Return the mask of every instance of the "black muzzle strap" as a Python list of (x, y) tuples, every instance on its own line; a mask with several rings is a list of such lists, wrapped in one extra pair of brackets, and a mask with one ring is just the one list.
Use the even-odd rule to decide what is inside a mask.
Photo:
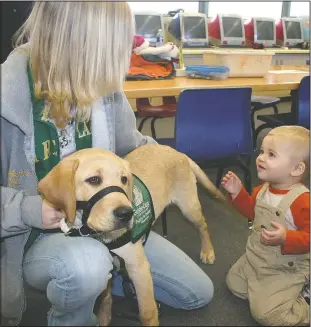
[(86, 224), (90, 213), (93, 206), (101, 199), (105, 196), (109, 194), (114, 192), (118, 192), (123, 193), (127, 198), (127, 195), (124, 190), (120, 187), (116, 186), (110, 186), (101, 190), (94, 195), (87, 201), (77, 201), (76, 203), (77, 209), (81, 209), (83, 210), (82, 221), (83, 224)]
[(117, 186), (110, 186), (101, 190), (94, 195), (87, 201), (76, 201), (76, 209), (79, 210), (83, 210), (82, 221), (82, 225), (79, 229), (73, 228), (69, 230), (66, 234), (66, 235), (73, 236), (88, 236), (88, 235), (96, 233), (96, 232), (87, 226), (87, 220), (94, 205), (101, 199), (105, 196), (109, 194), (114, 192), (118, 192), (122, 193), (128, 198), (127, 194), (126, 193), (121, 187)]

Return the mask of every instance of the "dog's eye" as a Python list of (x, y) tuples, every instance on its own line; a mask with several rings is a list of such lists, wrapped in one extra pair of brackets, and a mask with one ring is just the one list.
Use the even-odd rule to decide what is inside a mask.
[(128, 180), (126, 176), (122, 176), (121, 178), (121, 182), (124, 184), (126, 184)]
[(85, 181), (92, 185), (99, 185), (101, 182), (101, 178), (97, 176), (94, 176), (89, 178)]

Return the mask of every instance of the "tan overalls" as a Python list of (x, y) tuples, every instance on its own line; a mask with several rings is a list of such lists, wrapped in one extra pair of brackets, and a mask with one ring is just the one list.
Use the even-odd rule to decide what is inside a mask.
[(274, 229), (270, 224), (272, 220), (285, 226), (285, 215), (293, 201), (301, 194), (309, 191), (307, 188), (301, 185), (293, 187), (288, 193), (284, 195), (277, 208), (263, 202), (263, 196), (268, 188), (268, 183), (265, 183), (257, 196), (255, 208), (255, 216), (252, 232), (247, 241), (246, 252), (233, 266), (228, 273), (226, 282), (229, 289), (238, 297), (249, 300), (251, 313), (255, 320), (263, 325), (270, 326), (282, 326), (309, 325), (310, 319), (309, 306), (301, 295), (302, 289), (309, 279), (310, 271), (309, 265), (310, 263), (309, 254), (285, 255), (281, 255), (281, 246), (267, 246), (261, 243), (260, 238), (261, 225), (265, 225), (268, 231)]

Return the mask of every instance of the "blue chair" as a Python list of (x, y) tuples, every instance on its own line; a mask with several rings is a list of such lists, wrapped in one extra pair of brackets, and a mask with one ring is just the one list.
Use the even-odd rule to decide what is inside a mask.
[(270, 115), (258, 115), (257, 119), (265, 122), (255, 130), (255, 141), (261, 131), (267, 128), (273, 128), (286, 125), (297, 125), (305, 127), (310, 129), (310, 76), (305, 76), (301, 81), (299, 85), (298, 90), (294, 90), (291, 94), (292, 98), (292, 103), (291, 112), (287, 113), (276, 114)]
[[(168, 145), (187, 155), (196, 162), (203, 168), (218, 168), (216, 183), (219, 188), (225, 168), (232, 165), (238, 165), (243, 169), (245, 178), (245, 186), (248, 192), (251, 193), (251, 175), (249, 167), (250, 161), (253, 154), (253, 146), (250, 114), (251, 110), (251, 96), (252, 90), (248, 87), (239, 88), (225, 88), (186, 89), (181, 92), (178, 100), (175, 123), (175, 137), (170, 139), (158, 138), (157, 143), (164, 145)], [(163, 230), (167, 227), (162, 218)]]

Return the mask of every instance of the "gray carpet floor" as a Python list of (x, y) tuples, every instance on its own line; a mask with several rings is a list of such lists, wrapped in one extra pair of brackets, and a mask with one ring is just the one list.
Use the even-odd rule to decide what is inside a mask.
[[(168, 230), (168, 239), (180, 248), (187, 254), (203, 269), (213, 282), (215, 290), (213, 299), (208, 306), (197, 310), (187, 311), (174, 309), (161, 304), (161, 313), (160, 322), (162, 326), (255, 326), (259, 325), (251, 318), (248, 302), (240, 299), (231, 294), (227, 288), (225, 282), (226, 275), (230, 268), (244, 252), (247, 239), (250, 232), (248, 228), (247, 219), (243, 217), (229, 205), (212, 200), (205, 190), (199, 186), (198, 190), (203, 212), (206, 218), (216, 255), (216, 262), (212, 265), (205, 265), (200, 262), (200, 240), (197, 232), (189, 222), (183, 218), (181, 213), (177, 207), (169, 207), (167, 212)], [(28, 307), (20, 326), (38, 326), (46, 325), (46, 314), (50, 305), (44, 296), (29, 291), (28, 298)], [(136, 326), (138, 322), (121, 318), (114, 315), (111, 324), (115, 326)], [(117, 308), (117, 312), (130, 312), (136, 301), (132, 300), (127, 300), (122, 303), (122, 308)], [(216, 169), (205, 171), (214, 183), (216, 178)], [(153, 229), (162, 235), (162, 226), (159, 219)], [(243, 181), (243, 173), (236, 167), (230, 167), (240, 176)], [(253, 184), (257, 186), (258, 182), (254, 171), (253, 176)]]
[[(208, 306), (197, 310), (186, 311), (174, 309), (164, 305), (161, 306), (160, 325), (165, 326), (259, 326), (253, 319), (250, 314), (248, 302), (240, 299), (231, 294), (227, 288), (225, 281), (226, 275), (230, 268), (244, 252), (247, 239), (250, 232), (248, 228), (247, 220), (228, 204), (222, 204), (211, 199), (205, 190), (200, 187), (198, 189), (203, 212), (206, 218), (217, 259), (213, 265), (205, 265), (200, 262), (200, 241), (197, 231), (182, 216), (178, 208), (170, 207), (167, 212), (168, 230), (168, 240), (175, 244), (194, 260), (206, 273), (213, 282), (215, 291), (213, 299)], [(46, 325), (46, 315), (50, 305), (44, 295), (32, 292), (28, 293), (28, 307), (20, 326), (41, 326)], [(173, 122), (171, 117), (157, 122), (158, 137), (173, 137)], [(114, 315), (112, 319), (111, 326), (135, 326), (139, 325), (138, 321), (127, 320)], [(122, 308), (115, 308), (119, 312), (129, 312), (134, 310), (136, 301), (127, 300), (122, 303)], [(253, 160), (252, 165), (252, 182), (253, 186), (259, 185)], [(216, 179), (216, 169), (205, 171), (214, 183)], [(289, 111), (289, 103), (283, 103), (278, 106), (281, 112)], [(154, 230), (162, 234), (161, 220), (158, 220), (154, 226)], [(243, 172), (236, 167), (228, 167), (240, 176), (243, 182)], [(150, 135), (150, 127), (147, 123), (143, 130), (143, 134)], [(260, 113), (270, 113), (272, 109), (265, 109)], [(259, 136), (260, 143), (263, 136)]]
[[(213, 281), (215, 290), (213, 299), (208, 306), (197, 310), (188, 311), (178, 310), (162, 305), (160, 321), (162, 326), (258, 326), (258, 322), (254, 321), (250, 314), (248, 302), (240, 299), (236, 297), (227, 289), (225, 281), (226, 275), (230, 268), (244, 252), (247, 239), (250, 232), (248, 228), (247, 219), (243, 217), (234, 209), (229, 205), (224, 205), (211, 199), (208, 195), (205, 190), (199, 187), (199, 195), (203, 211), (208, 225), (216, 255), (216, 262), (212, 265), (205, 265), (200, 262), (199, 254), (200, 252), (200, 240), (196, 231), (188, 221), (183, 218), (181, 213), (177, 207), (170, 207), (167, 212), (168, 230), (168, 239), (176, 245), (192, 258), (206, 273)], [(135, 325), (135, 323), (118, 318), (114, 318), (112, 322), (113, 326)], [(153, 229), (162, 235), (162, 226), (159, 219)], [(207, 170), (206, 172), (211, 179), (215, 182), (216, 177), (215, 170)], [(235, 167), (230, 167), (242, 178), (244, 177), (240, 170)], [(254, 174), (253, 185), (259, 185), (256, 177)]]

